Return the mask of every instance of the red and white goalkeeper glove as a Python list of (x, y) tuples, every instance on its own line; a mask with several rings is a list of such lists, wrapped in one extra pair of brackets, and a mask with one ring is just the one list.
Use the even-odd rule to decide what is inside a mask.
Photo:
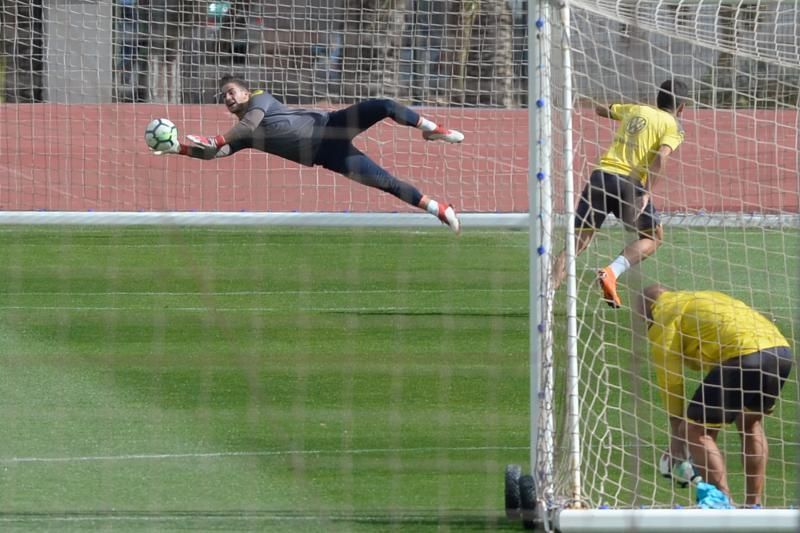
[(161, 150), (153, 150), (154, 155), (160, 155), (177, 154), (182, 153), (182, 146), (179, 142), (175, 141), (168, 148)]
[(187, 139), (196, 145), (203, 148), (216, 149), (220, 148), (227, 143), (222, 135), (218, 135), (211, 137), (202, 136), (198, 135), (187, 135)]
[(216, 158), (218, 150), (226, 144), (224, 137), (221, 134), (213, 137), (209, 137), (197, 135), (187, 135), (187, 139), (196, 146), (203, 149), (205, 153), (204, 159)]

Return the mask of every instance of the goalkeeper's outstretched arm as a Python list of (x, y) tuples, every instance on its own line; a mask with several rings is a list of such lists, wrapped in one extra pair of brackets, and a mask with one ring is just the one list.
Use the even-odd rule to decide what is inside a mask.
[(218, 148), (215, 147), (212, 151), (209, 147), (204, 147), (195, 145), (181, 144), (178, 153), (194, 158), (206, 160), (230, 156), (234, 153), (228, 143)]
[(175, 145), (170, 149), (159, 153), (168, 154), (179, 154), (194, 158), (206, 160), (230, 156), (245, 147), (264, 116), (264, 111), (260, 109), (254, 109), (247, 112), (239, 122), (224, 134), (210, 137), (195, 135), (187, 135), (187, 139), (193, 144), (186, 144), (180, 143)]
[[(258, 126), (266, 113), (261, 109), (255, 108), (248, 111), (237, 124), (224, 134), (210, 137), (195, 135), (187, 135), (187, 137), (193, 144), (191, 153), (185, 154), (203, 159), (212, 159), (218, 157), (224, 157), (238, 151), (238, 148), (242, 146), (242, 142), (251, 139), (254, 131)], [(223, 153), (226, 146), (232, 147), (225, 153)]]

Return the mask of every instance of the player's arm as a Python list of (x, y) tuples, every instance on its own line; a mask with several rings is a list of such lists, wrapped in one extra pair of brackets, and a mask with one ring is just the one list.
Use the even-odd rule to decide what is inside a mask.
[(610, 106), (606, 105), (596, 105), (595, 110), (597, 115), (598, 115), (604, 118), (612, 118)]
[(684, 139), (684, 132), (679, 123), (676, 121), (667, 127), (660, 139), (659, 146), (655, 156), (649, 166), (648, 170), (647, 191), (652, 191), (656, 183), (660, 180), (663, 175), (667, 160), (670, 156), (682, 143)]
[[(225, 157), (239, 150), (232, 148), (241, 146), (242, 142), (251, 138), (254, 131), (258, 126), (265, 115), (265, 110), (258, 108), (254, 108), (247, 111), (240, 121), (224, 134), (210, 137), (195, 135), (186, 135), (194, 146), (189, 146), (190, 152), (185, 155), (205, 159), (212, 159), (216, 157)], [(227, 146), (231, 147), (223, 150)]]
[(682, 344), (678, 321), (676, 320), (666, 325), (654, 324), (651, 328), (658, 328), (653, 331), (656, 340), (651, 347), (651, 352), (660, 392), (665, 406), (668, 412), (671, 432), (671, 451), (676, 456), (682, 456), (685, 445), (685, 427), (683, 423), (684, 399), (684, 385)]
[[(666, 145), (661, 145), (659, 149), (656, 153), (653, 161), (647, 169), (648, 180), (643, 184), (644, 192), (636, 197), (636, 202), (635, 206), (637, 214), (637, 219), (641, 215), (650, 200), (651, 192), (656, 182), (660, 180), (662, 169), (664, 168), (666, 161), (672, 152), (672, 148)], [(639, 166), (630, 171), (631, 180), (638, 180), (638, 176), (642, 174), (645, 169)]]
[(597, 115), (619, 121), (627, 113), (631, 106), (631, 104), (613, 103), (609, 105), (596, 105), (595, 110)]
[(219, 148), (210, 149), (209, 147), (204, 147), (196, 145), (180, 144), (178, 153), (189, 157), (206, 160), (217, 158), (226, 157), (233, 154), (233, 152), (227, 143)]
[(652, 190), (655, 185), (660, 179), (662, 175), (662, 171), (665, 167), (667, 161), (673, 151), (673, 150), (670, 146), (662, 144), (659, 148), (649, 168), (647, 183), (646, 187), (648, 192)]

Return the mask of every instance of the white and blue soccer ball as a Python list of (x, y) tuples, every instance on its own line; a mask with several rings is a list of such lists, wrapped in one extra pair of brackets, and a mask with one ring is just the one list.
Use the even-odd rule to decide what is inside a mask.
[(178, 130), (174, 123), (165, 118), (158, 118), (151, 121), (147, 126), (145, 132), (145, 141), (150, 149), (157, 152), (163, 152), (171, 149), (178, 144)]

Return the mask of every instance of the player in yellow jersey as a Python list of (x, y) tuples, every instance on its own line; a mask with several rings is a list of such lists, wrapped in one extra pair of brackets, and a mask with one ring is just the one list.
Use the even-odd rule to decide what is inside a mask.
[[(576, 233), (576, 255), (582, 253), (589, 245), (608, 214), (612, 213), (622, 221), (626, 231), (637, 231), (638, 239), (627, 245), (613, 262), (598, 272), (598, 279), (605, 301), (612, 307), (620, 307), (621, 301), (616, 289), (617, 278), (628, 269), (653, 254), (662, 242), (663, 232), (660, 220), (651, 201), (650, 192), (661, 176), (667, 159), (683, 141), (684, 133), (678, 121), (688, 97), (688, 88), (682, 81), (668, 80), (661, 84), (657, 96), (656, 107), (640, 104), (613, 104), (609, 107), (596, 107), (598, 115), (620, 121), (612, 144), (602, 157), (583, 190), (576, 209), (575, 223)], [(553, 278), (555, 289), (559, 287), (566, 275), (566, 250), (563, 250), (554, 263)]]
[[(764, 415), (772, 412), (779, 394), (793, 367), (793, 358), (788, 342), (771, 321), (739, 300), (715, 291), (671, 291), (658, 284), (645, 288), (637, 305), (648, 326), (647, 334), (658, 383), (669, 417), (671, 433), (670, 453), (674, 460), (684, 460), (690, 456), (700, 475), (730, 496), (725, 460), (716, 443), (716, 439), (723, 424), (735, 423), (741, 435), (742, 449), (746, 480), (745, 505), (760, 506), (765, 479), (768, 445), (762, 422)], [(705, 377), (686, 405), (684, 368), (700, 371)]]

